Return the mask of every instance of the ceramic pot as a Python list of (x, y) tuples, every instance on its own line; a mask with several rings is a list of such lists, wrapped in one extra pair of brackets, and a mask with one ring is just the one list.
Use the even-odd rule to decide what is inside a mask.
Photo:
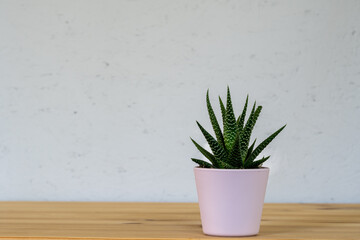
[(203, 231), (206, 235), (223, 236), (249, 236), (258, 234), (260, 228), (260, 224), (265, 195), (269, 172), (269, 168), (247, 169), (218, 169), (202, 168), (196, 167), (194, 170), (197, 190)]

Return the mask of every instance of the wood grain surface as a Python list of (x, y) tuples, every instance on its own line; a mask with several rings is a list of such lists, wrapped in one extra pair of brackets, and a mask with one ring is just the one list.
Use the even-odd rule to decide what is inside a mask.
[[(133, 239), (230, 239), (207, 236), (202, 233), (198, 205), (194, 203), (142, 203), (108, 202), (104, 203), (96, 202), (0, 202), (0, 239), (23, 239), (32, 240), (39, 239), (43, 240), (50, 239)], [(315, 239), (319, 240), (328, 239), (360, 239), (360, 204), (265, 204), (259, 235), (250, 238), (255, 239)]]

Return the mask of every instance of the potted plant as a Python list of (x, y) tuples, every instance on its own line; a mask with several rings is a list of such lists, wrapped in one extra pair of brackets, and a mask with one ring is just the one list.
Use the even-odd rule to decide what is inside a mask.
[(203, 148), (191, 138), (196, 147), (209, 161), (209, 162), (193, 158), (191, 159), (200, 166), (194, 168), (203, 232), (208, 235), (223, 236), (248, 236), (258, 234), (259, 230), (269, 170), (261, 165), (271, 156), (264, 157), (256, 159), (262, 150), (285, 128), (286, 124), (255, 147), (256, 139), (250, 145), (250, 140), (251, 134), (263, 106), (257, 106), (255, 101), (249, 116), (245, 122), (248, 103), (248, 96), (241, 114), (236, 120), (231, 100), (230, 91), (228, 86), (226, 106), (223, 103), (219, 96), (223, 125), (222, 131), (213, 110), (209, 98), (209, 91), (207, 91), (206, 100), (208, 113), (216, 138), (209, 133), (197, 122), (197, 124), (208, 143), (211, 149), (212, 153)]

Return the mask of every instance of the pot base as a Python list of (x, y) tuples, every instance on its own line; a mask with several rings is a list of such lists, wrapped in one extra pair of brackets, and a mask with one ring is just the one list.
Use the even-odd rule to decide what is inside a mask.
[(246, 237), (255, 236), (259, 233), (258, 232), (253, 234), (224, 234), (218, 233), (220, 234), (214, 233), (207, 233), (203, 231), (204, 234), (209, 236), (222, 237)]

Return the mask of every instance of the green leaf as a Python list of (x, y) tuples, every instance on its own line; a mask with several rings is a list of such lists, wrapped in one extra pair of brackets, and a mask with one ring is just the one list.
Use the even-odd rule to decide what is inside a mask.
[(263, 106), (258, 106), (255, 111), (256, 103), (255, 101), (253, 108), (245, 126), (242, 132), (241, 132), (240, 151), (241, 152), (243, 161), (245, 160), (246, 155), (248, 148), (249, 142), (253, 128), (261, 111), (262, 107)]
[(233, 110), (230, 93), (229, 86), (227, 89), (227, 98), (225, 123), (224, 128), (224, 138), (226, 149), (231, 150), (234, 144), (238, 131), (236, 121)]
[(224, 169), (238, 169), (236, 167), (232, 166), (232, 165), (227, 163), (223, 161), (219, 161), (219, 168)]
[(227, 153), (225, 150), (212, 136), (197, 122), (197, 124), (199, 127), (204, 136), (208, 143), (214, 155), (216, 160), (219, 161), (219, 160), (226, 161), (227, 157)]
[(242, 160), (240, 152), (240, 134), (238, 133), (235, 140), (234, 145), (233, 144), (231, 151), (230, 149), (229, 157), (227, 163), (232, 164), (230, 165), (235, 166), (239, 168), (243, 167)]
[(249, 162), (248, 165), (247, 164), (245, 168), (257, 168), (262, 166), (260, 165), (271, 157), (269, 156), (265, 157), (264, 157), (261, 159), (253, 162)]
[(200, 167), (205, 168), (213, 168), (213, 166), (209, 163), (205, 161), (199, 159), (191, 158), (193, 162), (197, 163), (197, 165), (198, 163)]
[(256, 141), (256, 138), (253, 143), (250, 147), (247, 152), (247, 154), (245, 158), (244, 163), (248, 162), (249, 161), (249, 157), (250, 157), (253, 151)]
[(225, 145), (222, 132), (218, 122), (215, 114), (211, 105), (209, 98), (209, 89), (207, 92), (206, 99), (208, 112), (211, 123), (217, 139), (218, 143), (222, 145), (225, 149)]
[(251, 114), (254, 114), (256, 107), (256, 101), (255, 101), (252, 109)]
[(220, 96), (219, 95), (219, 100), (222, 116), (222, 117), (223, 126), (225, 126), (226, 120), (226, 109), (224, 105)]
[(257, 146), (251, 155), (249, 159), (249, 161), (253, 161), (263, 150), (282, 130), (287, 126), (285, 125), (282, 127), (267, 138)]
[(217, 162), (214, 155), (209, 152), (202, 147), (195, 141), (191, 138), (191, 140), (199, 151), (216, 167), (218, 166)]
[(240, 133), (241, 132), (244, 126), (244, 122), (245, 120), (246, 114), (248, 103), (248, 95), (246, 99), (246, 100), (242, 113), (238, 118), (237, 121), (237, 125), (239, 129)]

